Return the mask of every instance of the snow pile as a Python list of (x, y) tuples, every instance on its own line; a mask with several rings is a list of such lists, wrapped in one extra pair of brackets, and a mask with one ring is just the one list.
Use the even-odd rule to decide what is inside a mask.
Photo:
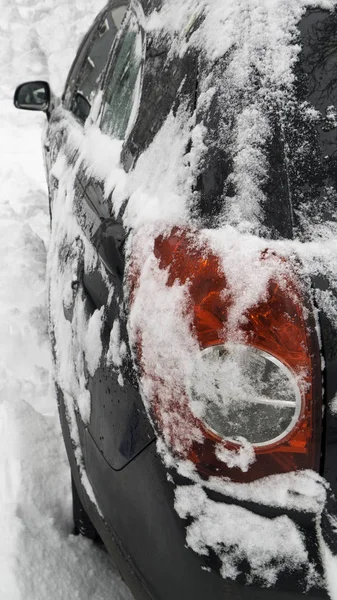
[(1, 565), (0, 596), (2, 600), (50, 598), (57, 600), (71, 595), (80, 598), (115, 598), (121, 600), (131, 597), (112, 568), (106, 555), (85, 540), (72, 537), (70, 483), (69, 470), (59, 425), (56, 400), (50, 378), (51, 362), (47, 325), (45, 273), (49, 223), (48, 205), (42, 161), (40, 136), (41, 120), (32, 128), (30, 113), (26, 118), (26, 129), (15, 124), (16, 113), (8, 113), (12, 123), (1, 123), (1, 136), (7, 153), (1, 156), (2, 201), (1, 206), (1, 254), (3, 258), (0, 271), (1, 287), (0, 307), (1, 313), (1, 365), (0, 436), (1, 442), (0, 465), (1, 480), (0, 491), (2, 542), (0, 546)]
[(96, 0), (92, 2), (86, 0), (76, 3), (66, 0), (59, 0), (56, 6), (54, 0), (43, 0), (39, 2), (35, 0), (1, 0), (1, 7), (2, 18), (0, 27), (1, 37), (1, 65), (2, 81), (1, 96), (11, 99), (14, 86), (29, 79), (40, 79), (47, 78), (56, 94), (61, 94), (69, 68), (74, 58), (77, 47), (98, 12), (105, 4), (104, 0)]
[[(56, 399), (51, 378), (51, 357), (47, 330), (46, 257), (49, 240), (49, 212), (41, 145), (41, 131), (45, 124), (45, 118), (31, 113), (20, 113), (11, 105), (15, 85), (30, 78), (44, 78), (51, 81), (55, 91), (60, 92), (77, 45), (102, 3), (83, 0), (79, 3), (47, 0), (6, 0), (1, 3), (0, 45), (1, 103), (0, 133), (1, 137), (0, 164), (1, 199), (0, 208), (0, 243), (1, 247), (0, 284), (0, 525), (2, 534), (0, 544), (0, 600), (60, 600), (65, 598), (130, 600), (131, 595), (112, 566), (107, 555), (86, 540), (72, 535), (70, 476), (58, 419)], [(93, 324), (88, 324), (87, 343), (91, 339)], [(92, 355), (90, 365), (94, 369), (98, 359)]]

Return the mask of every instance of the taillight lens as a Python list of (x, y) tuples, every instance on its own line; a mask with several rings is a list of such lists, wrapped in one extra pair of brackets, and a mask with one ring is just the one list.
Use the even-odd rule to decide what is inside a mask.
[[(271, 275), (262, 299), (246, 310), (236, 322), (230, 317), (235, 298), (219, 259), (197, 232), (189, 232), (175, 228), (169, 236), (159, 236), (155, 241), (154, 251), (160, 269), (167, 273), (167, 286), (187, 285), (188, 300), (185, 311), (192, 335), (198, 342), (200, 350), (189, 380), (172, 385), (172, 380), (165, 382), (165, 364), (162, 365), (160, 378), (149, 372), (142, 358), (142, 331), (138, 332), (138, 354), (141, 367), (147, 378), (152, 378), (150, 409), (156, 428), (174, 455), (192, 460), (203, 475), (222, 475), (238, 481), (250, 481), (266, 475), (302, 469), (319, 469), (321, 433), (321, 380), (320, 353), (311, 303), (286, 261), (266, 252), (260, 254), (260, 261), (273, 261), (279, 265), (279, 277)], [(255, 450), (255, 460), (243, 468), (239, 461), (225, 459), (228, 454), (239, 455), (245, 442)], [(138, 284), (134, 280), (132, 289)], [(193, 434), (185, 433), (188, 428)]]
[(200, 352), (200, 356), (195, 365), (189, 388), (189, 395), (193, 413), (198, 415), (208, 430), (225, 439), (234, 441), (239, 437), (244, 438), (256, 448), (274, 444), (287, 436), (297, 424), (300, 416), (302, 403), (300, 387), (296, 378), (289, 368), (271, 354), (246, 345), (229, 343), (210, 347)]

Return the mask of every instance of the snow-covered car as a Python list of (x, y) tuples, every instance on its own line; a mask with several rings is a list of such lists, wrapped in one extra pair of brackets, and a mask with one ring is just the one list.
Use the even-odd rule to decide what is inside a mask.
[(294, 600), (305, 595), (313, 599), (337, 596), (337, 524), (335, 495), (337, 488), (337, 195), (336, 191), (337, 163), (337, 23), (336, 0), (188, 0), (111, 1), (98, 16), (79, 49), (61, 99), (56, 98), (45, 81), (26, 82), (17, 88), (14, 101), (18, 108), (45, 111), (48, 121), (44, 143), (50, 203), (51, 233), (48, 264), (50, 327), (61, 424), (72, 473), (75, 529), (104, 542), (137, 600), (257, 599)]

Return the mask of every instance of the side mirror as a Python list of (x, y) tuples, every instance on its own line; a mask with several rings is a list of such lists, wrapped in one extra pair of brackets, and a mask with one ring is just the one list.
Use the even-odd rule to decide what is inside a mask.
[(28, 110), (48, 112), (50, 104), (51, 94), (49, 84), (43, 81), (33, 81), (24, 83), (18, 86), (15, 92), (14, 99), (14, 104), (16, 108)]

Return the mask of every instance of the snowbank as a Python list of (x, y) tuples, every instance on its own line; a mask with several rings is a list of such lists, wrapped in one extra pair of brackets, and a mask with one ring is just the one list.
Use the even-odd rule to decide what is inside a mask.
[[(0, 600), (61, 600), (65, 598), (130, 600), (131, 596), (105, 553), (83, 538), (72, 536), (70, 476), (58, 419), (56, 400), (51, 377), (51, 356), (47, 332), (46, 273), (46, 257), (49, 240), (49, 211), (41, 144), (41, 134), (46, 122), (43, 116), (16, 111), (11, 103), (15, 85), (30, 78), (44, 78), (50, 81), (55, 91), (60, 92), (78, 43), (103, 3), (84, 0), (77, 2), (27, 1), (11, 0), (1, 3), (0, 46), (1, 104), (0, 135), (1, 139), (0, 160), (1, 201), (0, 206), (0, 518), (1, 535), (0, 546)], [(90, 364), (93, 369), (97, 360), (96, 356), (90, 355)], [(90, 326), (87, 339), (88, 343), (94, 334)]]

